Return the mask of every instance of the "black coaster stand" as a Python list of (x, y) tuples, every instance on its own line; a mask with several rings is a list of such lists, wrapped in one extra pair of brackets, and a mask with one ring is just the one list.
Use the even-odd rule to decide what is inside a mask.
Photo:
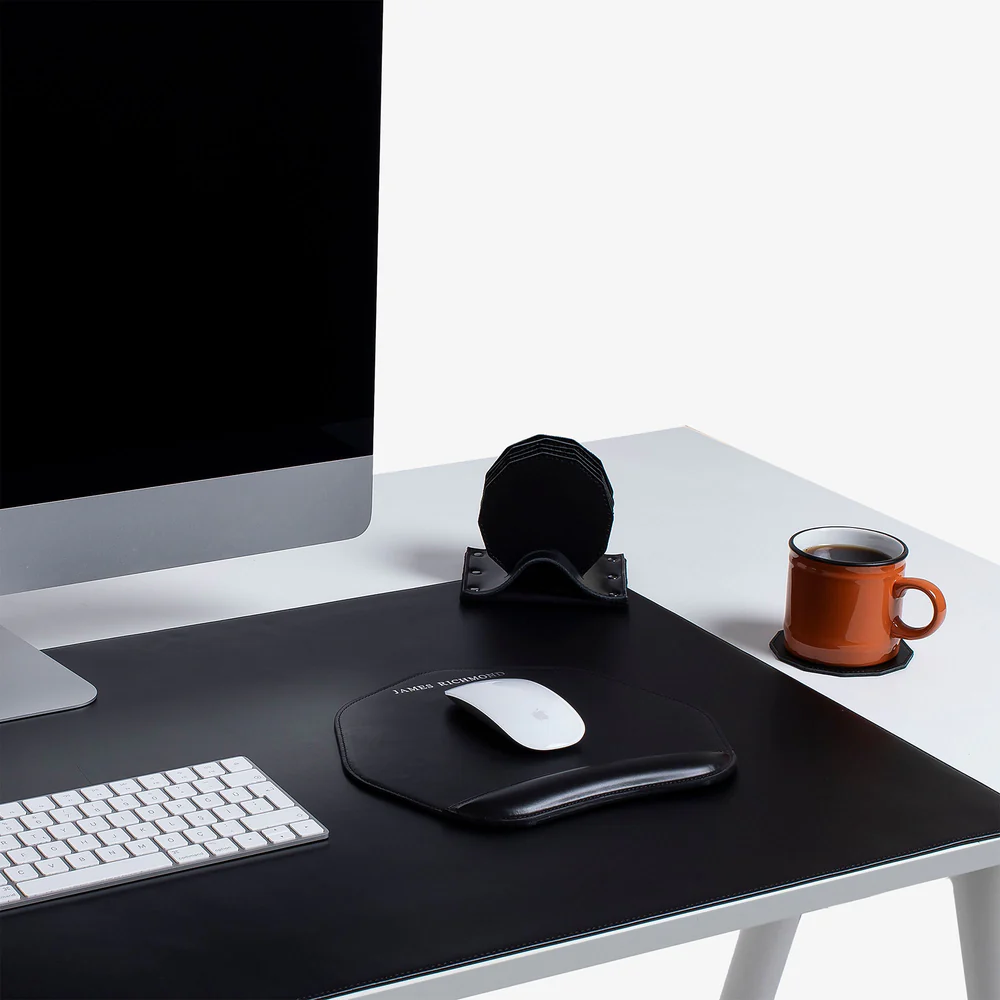
[(462, 576), (461, 601), (476, 605), (502, 599), (583, 601), (606, 606), (623, 606), (628, 600), (625, 556), (606, 552), (613, 521), (613, 489), (598, 457), (574, 440), (546, 435), (538, 435), (507, 447), (486, 474), (478, 521), (484, 544), (466, 550)]
[(886, 662), (870, 667), (836, 667), (799, 658), (790, 652), (785, 644), (783, 629), (779, 630), (771, 640), (769, 646), (776, 658), (785, 663), (810, 672), (844, 677), (871, 676), (880, 676), (903, 669), (909, 662), (913, 655), (913, 649), (901, 639), (896, 656)]
[(468, 603), (488, 602), (500, 597), (511, 599), (583, 599), (616, 606), (627, 605), (628, 598), (625, 556), (621, 554), (605, 554), (582, 576), (564, 555), (554, 550), (541, 550), (525, 555), (509, 574), (491, 558), (483, 548), (468, 547), (466, 551), (462, 577), (461, 600)]

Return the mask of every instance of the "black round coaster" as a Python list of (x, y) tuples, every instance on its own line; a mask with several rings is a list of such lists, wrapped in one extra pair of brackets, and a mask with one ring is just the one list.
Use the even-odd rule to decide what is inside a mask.
[(894, 672), (905, 667), (913, 656), (913, 649), (902, 639), (895, 657), (885, 662), (871, 667), (835, 667), (806, 660), (793, 655), (786, 647), (783, 630), (779, 630), (771, 640), (769, 646), (776, 658), (783, 662), (803, 670), (823, 674), (847, 677), (852, 676), (878, 676)]
[(585, 574), (606, 551), (613, 522), (613, 498), (604, 480), (584, 457), (587, 450), (578, 444), (579, 453), (572, 457), (569, 453), (533, 452), (518, 460), (506, 462), (484, 486), (478, 522), (486, 550), (496, 563), (510, 574), (523, 557), (541, 550), (554, 550), (564, 555), (580, 574)]

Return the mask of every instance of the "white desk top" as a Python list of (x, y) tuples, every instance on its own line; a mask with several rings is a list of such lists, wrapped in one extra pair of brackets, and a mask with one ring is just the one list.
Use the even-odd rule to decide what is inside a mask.
[[(591, 446), (605, 464), (615, 492), (616, 518), (610, 549), (627, 554), (629, 586), (1000, 791), (1000, 633), (1000, 567), (687, 428), (601, 441)], [(350, 541), (0, 598), (0, 622), (38, 647), (46, 647), (238, 616), (459, 579), (465, 546), (479, 543), (477, 518), (484, 474), (491, 459), (376, 476), (372, 525), (362, 537)], [(796, 529), (831, 522), (880, 528), (903, 538), (909, 546), (908, 572), (937, 582), (948, 598), (948, 618), (936, 635), (913, 644), (916, 654), (907, 669), (882, 677), (846, 679), (798, 671), (773, 659), (766, 644), (782, 623), (788, 538)], [(923, 620), (915, 597), (909, 611), (916, 624)], [(674, 566), (666, 576), (654, 567)]]
[[(615, 490), (616, 521), (610, 549), (627, 553), (630, 586), (1000, 791), (1000, 657), (990, 651), (1000, 598), (1000, 567), (686, 428), (598, 442), (591, 446), (604, 462)], [(47, 647), (276, 610), (459, 579), (465, 547), (480, 541), (476, 522), (484, 475), (491, 459), (376, 476), (372, 525), (362, 537), (350, 541), (0, 598), (0, 622), (35, 645)], [(884, 677), (847, 679), (797, 671), (774, 660), (766, 645), (783, 619), (787, 537), (799, 528), (828, 523), (858, 524), (888, 530), (910, 545), (909, 572), (933, 580), (946, 592), (949, 617), (936, 635), (914, 644), (915, 655), (907, 669)], [(449, 1000), (791, 916), (905, 886), (1000, 864), (1000, 840), (991, 840), (927, 854), (409, 980), (363, 993), (400, 996), (404, 1000)], [(667, 565), (675, 570), (664, 575), (653, 568)]]

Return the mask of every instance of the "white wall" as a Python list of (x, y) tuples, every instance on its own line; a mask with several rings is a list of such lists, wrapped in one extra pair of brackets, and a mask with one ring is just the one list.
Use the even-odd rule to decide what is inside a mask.
[[(687, 3), (616, 0), (386, 0), (381, 194), (376, 466), (381, 471), (496, 453), (509, 442), (542, 429), (587, 440), (685, 423), (1000, 562), (997, 474), (1000, 439), (997, 348), (1000, 312), (1000, 9), (994, 2)], [(948, 887), (939, 883), (814, 915), (803, 923), (778, 1000), (892, 996), (958, 998), (963, 992)], [(718, 995), (733, 939), (725, 938), (505, 992), (510, 1000), (608, 995), (698, 1000)]]
[(1000, 561), (1000, 533), (994, 523), (998, 441), (997, 354), (1000, 314), (1000, 12), (994, 2), (687, 3), (615, 0), (387, 0), (385, 17), (376, 465), (382, 471), (493, 453), (511, 441), (540, 429), (588, 439), (685, 423)]

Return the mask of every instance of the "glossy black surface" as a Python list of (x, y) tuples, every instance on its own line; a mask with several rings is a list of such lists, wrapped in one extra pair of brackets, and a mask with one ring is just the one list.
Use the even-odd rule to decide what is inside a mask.
[[(100, 687), (98, 701), (83, 710), (0, 725), (0, 797), (6, 800), (239, 753), (251, 757), (331, 829), (328, 843), (40, 905), (0, 917), (0, 997), (314, 998), (650, 918), (1000, 833), (1000, 796), (777, 671), (633, 593), (627, 613), (588, 607), (523, 604), (463, 607), (455, 584), (65, 648), (56, 657)], [(698, 706), (711, 714), (740, 756), (737, 774), (717, 788), (635, 800), (515, 832), (464, 826), (360, 788), (342, 772), (333, 720), (341, 705), (400, 677), (429, 668), (475, 673), (541, 664), (587, 668)]]
[(2, 269), (0, 296), (0, 506), (6, 507), (371, 454), (372, 438), (382, 3), (369, 0), (318, 2), (305, 0), (1, 0), (0, 5), (0, 201)]

